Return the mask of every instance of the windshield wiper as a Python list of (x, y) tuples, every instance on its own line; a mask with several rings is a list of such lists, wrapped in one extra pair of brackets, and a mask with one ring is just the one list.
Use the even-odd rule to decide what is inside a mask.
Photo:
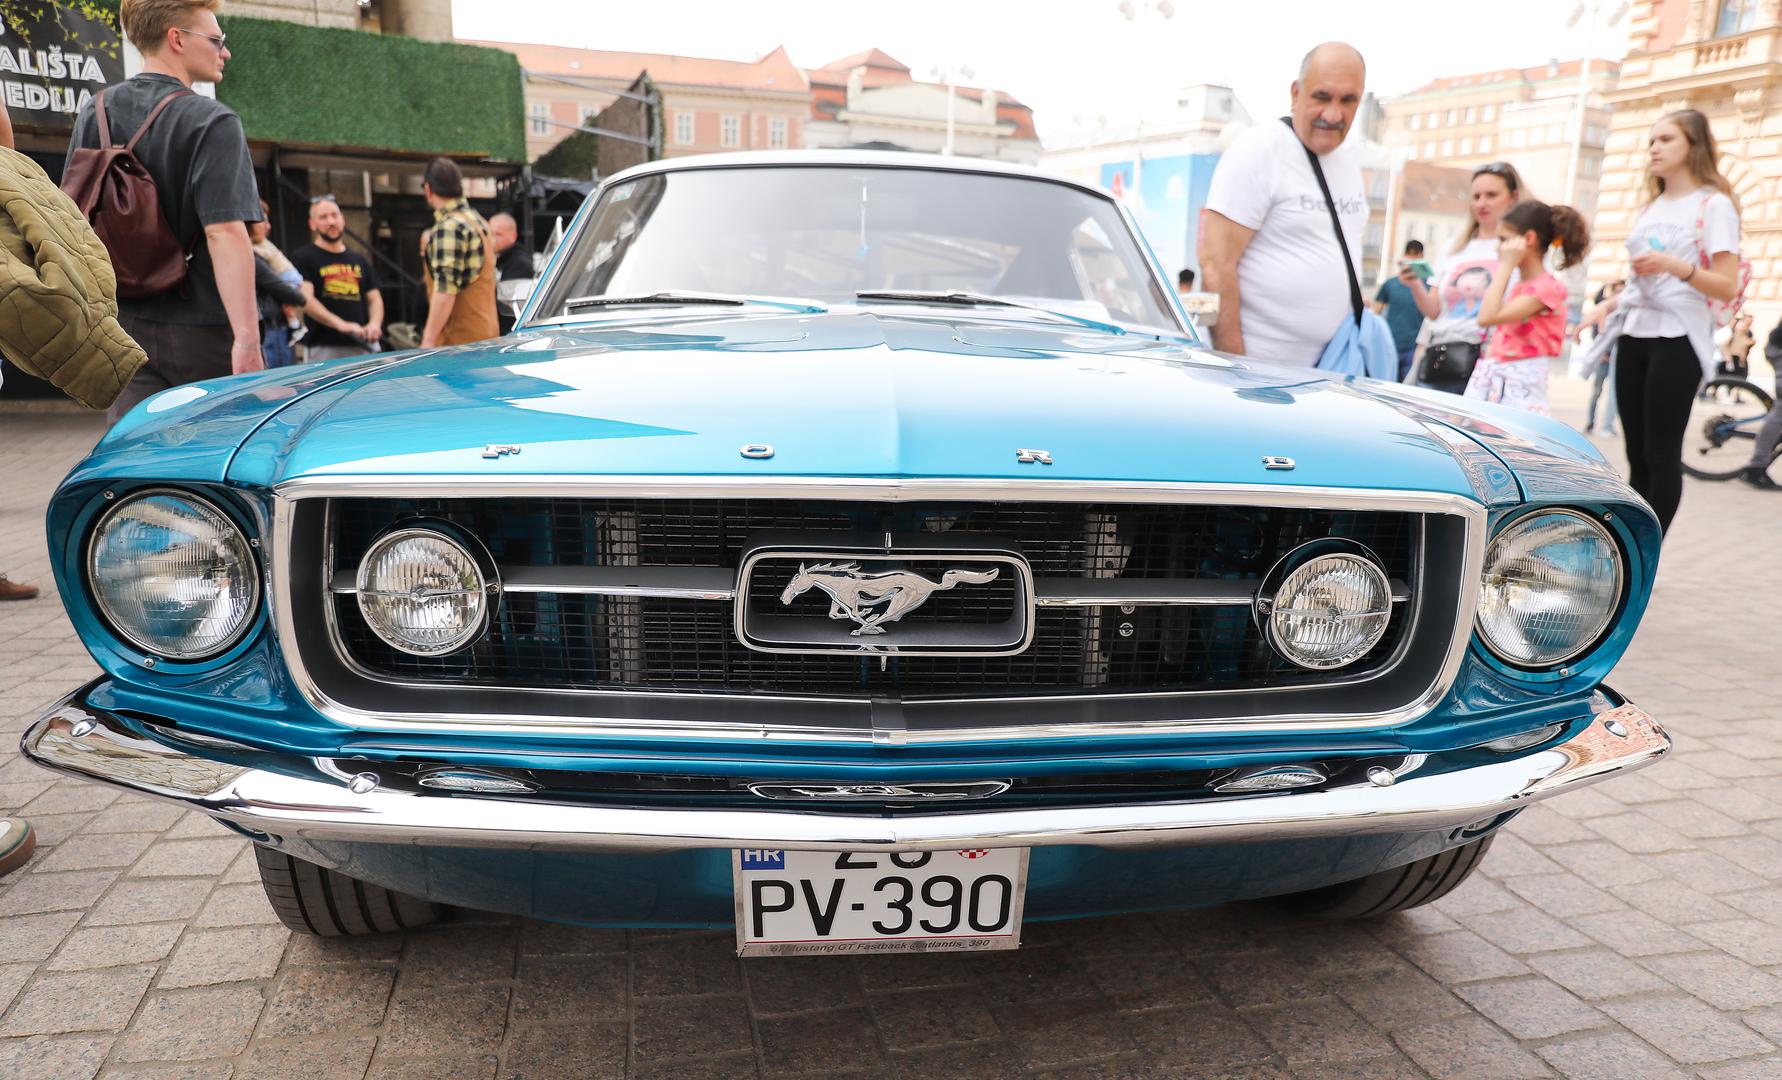
[(960, 291), (932, 290), (865, 290), (854, 293), (857, 300), (878, 300), (965, 306), (992, 306), (1012, 308), (1035, 312), (1087, 327), (1118, 334), (1128, 333), (1125, 329), (1114, 324), (1081, 317), (1039, 306), (987, 295)]
[(645, 294), (595, 295), (570, 298), (562, 303), (565, 311), (601, 307), (697, 304), (736, 306), (754, 304), (780, 308), (791, 311), (814, 314), (828, 311), (825, 306), (809, 300), (750, 295), (683, 291), (659, 291)]

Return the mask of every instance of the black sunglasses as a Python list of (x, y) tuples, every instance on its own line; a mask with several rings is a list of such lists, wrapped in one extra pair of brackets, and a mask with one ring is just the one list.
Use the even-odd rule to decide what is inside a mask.
[(1511, 165), (1501, 162), (1493, 162), (1477, 167), (1473, 173), (1474, 178), (1485, 173), (1497, 176), (1505, 180), (1513, 190), (1519, 187), (1517, 174)]

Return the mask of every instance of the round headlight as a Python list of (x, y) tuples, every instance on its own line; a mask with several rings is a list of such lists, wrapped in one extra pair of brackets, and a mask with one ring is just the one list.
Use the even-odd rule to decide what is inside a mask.
[(474, 641), (482, 633), (488, 613), (487, 579), (473, 552), (454, 538), (431, 528), (402, 528), (386, 534), (371, 545), (359, 567), (356, 581), (358, 606), (372, 631), (392, 648), (417, 656), (438, 656), (455, 652)]
[(1496, 537), (1486, 555), (1477, 619), (1481, 639), (1494, 654), (1511, 664), (1527, 667), (1549, 666), (1570, 659), (1589, 649), (1609, 626), (1621, 597), (1623, 572), (1619, 549), (1606, 529), (1590, 518), (1571, 510), (1536, 512), (1513, 523)]
[(220, 653), (232, 645), (250, 625), (259, 595), (258, 573), (248, 540), (227, 515), (204, 499), (183, 492), (151, 491), (122, 500), (99, 519), (88, 548), (89, 583), (101, 614), (118, 635), (144, 651), (172, 660), (197, 660)]
[(1360, 659), (1380, 641), (1390, 620), (1392, 608), (1390, 584), (1380, 565), (1363, 555), (1346, 552), (1311, 557), (1285, 577), (1268, 606), (1265, 624), (1267, 638), (1276, 651), (1300, 667), (1322, 670), (1339, 668)]

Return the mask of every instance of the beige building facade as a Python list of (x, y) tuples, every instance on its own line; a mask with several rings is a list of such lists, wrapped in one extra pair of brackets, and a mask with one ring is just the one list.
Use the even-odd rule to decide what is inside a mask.
[(1623, 62), (1619, 86), (1607, 97), (1614, 110), (1606, 153), (1600, 207), (1595, 219), (1596, 254), (1591, 265), (1591, 287), (1626, 276), (1629, 258), (1624, 245), (1639, 210), (1647, 200), (1645, 167), (1648, 130), (1656, 120), (1677, 109), (1697, 108), (1708, 116), (1721, 152), (1720, 168), (1732, 185), (1741, 209), (1743, 257), (1752, 263), (1752, 280), (1746, 296), (1760, 340), (1782, 315), (1782, 0), (1640, 0), (1633, 4), (1629, 54)]

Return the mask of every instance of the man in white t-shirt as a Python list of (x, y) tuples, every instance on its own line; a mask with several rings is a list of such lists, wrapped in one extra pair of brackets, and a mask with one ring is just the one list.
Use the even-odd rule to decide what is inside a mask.
[(1202, 228), (1200, 259), (1208, 290), (1220, 295), (1220, 319), (1214, 330), (1214, 344), (1221, 350), (1284, 363), (1313, 367), (1351, 308), (1349, 280), (1328, 207), (1305, 151), (1316, 153), (1340, 218), (1351, 259), (1359, 251), (1369, 209), (1359, 160), (1345, 140), (1363, 96), (1366, 66), (1357, 49), (1335, 41), (1314, 48), (1303, 60), (1299, 78), (1291, 85), (1291, 125), (1265, 121), (1241, 135), (1221, 158), (1213, 176)]

